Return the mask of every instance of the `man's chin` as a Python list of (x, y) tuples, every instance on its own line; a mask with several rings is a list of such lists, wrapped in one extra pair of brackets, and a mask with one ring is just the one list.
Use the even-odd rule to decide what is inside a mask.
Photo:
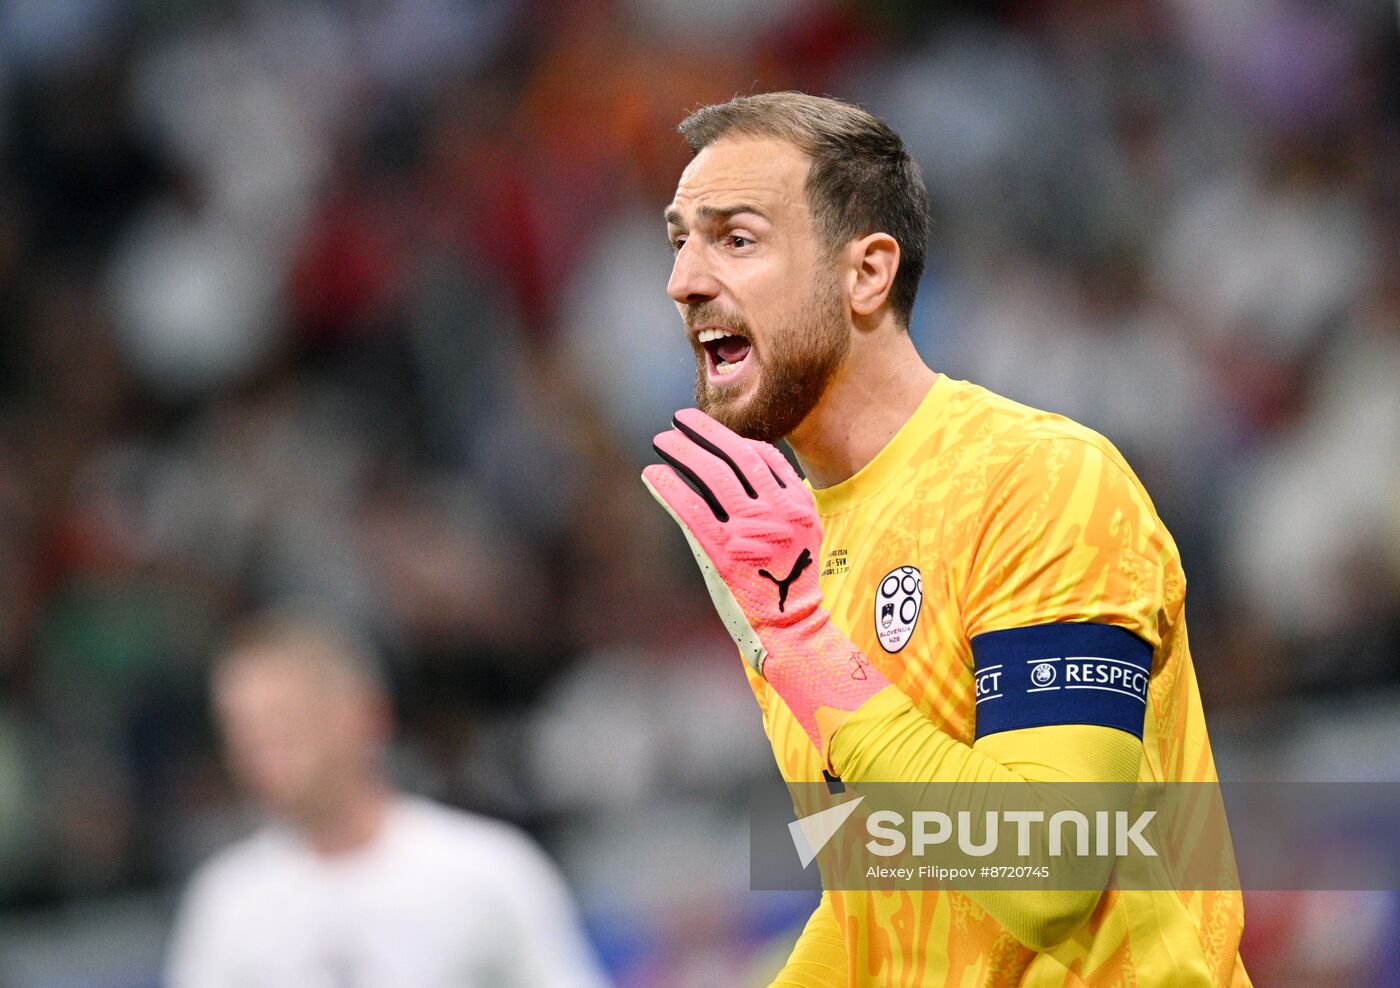
[(697, 382), (696, 397), (698, 407), (717, 421), (739, 435), (752, 440), (774, 443), (787, 437), (817, 404), (829, 374), (804, 377), (776, 372), (772, 367), (762, 368), (755, 367), (730, 386), (718, 386), (702, 378)]
[(697, 406), (706, 414), (735, 433), (750, 439), (761, 438), (753, 433), (760, 425), (749, 412), (755, 403), (753, 395), (742, 394), (740, 387), (718, 389), (707, 384), (697, 395)]
[(758, 396), (750, 396), (743, 398), (701, 401), (699, 408), (722, 425), (744, 438), (773, 444), (785, 437), (786, 431), (775, 427), (773, 416), (766, 414), (768, 410)]

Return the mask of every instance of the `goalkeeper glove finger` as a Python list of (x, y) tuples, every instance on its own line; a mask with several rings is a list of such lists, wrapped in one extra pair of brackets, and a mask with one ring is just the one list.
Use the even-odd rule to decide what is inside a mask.
[(678, 411), (671, 431), (656, 436), (653, 447), (665, 462), (645, 468), (642, 481), (680, 527), (701, 569), (713, 603), (746, 660), (782, 697), (826, 760), (831, 737), (849, 714), (889, 683), (850, 640), (832, 624), (822, 605), (818, 562), (822, 533), (812, 494), (776, 447), (741, 437), (695, 408)]

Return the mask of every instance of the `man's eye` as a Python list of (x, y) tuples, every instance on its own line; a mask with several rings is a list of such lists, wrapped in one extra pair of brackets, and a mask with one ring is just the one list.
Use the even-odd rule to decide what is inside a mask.
[(744, 236), (732, 234), (726, 238), (730, 246), (741, 249), (752, 244), (752, 240)]
[(681, 236), (670, 239), (670, 249), (673, 254), (678, 254), (686, 241), (687, 237)]

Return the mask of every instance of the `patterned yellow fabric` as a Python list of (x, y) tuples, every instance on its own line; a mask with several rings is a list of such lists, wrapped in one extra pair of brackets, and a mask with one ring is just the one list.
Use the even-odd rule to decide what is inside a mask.
[[(910, 420), (863, 470), (839, 485), (815, 492), (824, 530), (820, 563), (823, 596), (833, 620), (936, 729), (958, 743), (959, 766), (990, 757), (1004, 764), (1046, 766), (1040, 777), (1082, 772), (1084, 731), (1113, 731), (1109, 728), (1043, 727), (996, 734), (975, 743), (975, 695), (971, 638), (988, 631), (1060, 622), (1114, 623), (1152, 645), (1153, 658), (1138, 778), (1147, 781), (1214, 781), (1215, 771), (1188, 646), (1183, 609), (1185, 582), (1176, 548), (1136, 476), (1106, 439), (1062, 417), (1021, 406), (974, 385), (940, 376)], [(1206, 984), (1236, 987), (1250, 984), (1237, 955), (1244, 912), (1239, 892), (1107, 892), (1076, 934), (1046, 951), (1031, 950), (969, 896), (955, 891), (907, 892), (828, 892), (778, 984), (877, 986), (1104, 986)], [(790, 781), (818, 781), (823, 764), (807, 735), (762, 678), (749, 674), (781, 772)], [(813, 981), (813, 972), (838, 969), (832, 931), (840, 935), (842, 977)], [(933, 772), (925, 753), (912, 752), (900, 772)], [(908, 591), (879, 595), (891, 575)], [(886, 771), (886, 777), (944, 779)]]

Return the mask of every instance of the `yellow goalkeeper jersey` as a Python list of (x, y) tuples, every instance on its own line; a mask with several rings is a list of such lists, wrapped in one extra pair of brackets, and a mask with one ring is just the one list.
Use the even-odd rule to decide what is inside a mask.
[[(1176, 548), (1141, 484), (1116, 449), (1100, 435), (1065, 418), (1023, 406), (970, 383), (939, 376), (913, 416), (870, 463), (845, 482), (814, 492), (824, 529), (820, 574), (825, 606), (835, 623), (938, 730), (969, 747), (977, 744), (980, 695), (985, 729), (998, 696), (987, 679), (979, 692), (973, 639), (988, 632), (1074, 622), (1117, 626), (1151, 648), (1150, 678), (1144, 685), (1140, 781), (1208, 782), (1216, 776), (1187, 639), (1184, 611), (1185, 580)], [(966, 894), (956, 891), (827, 891), (777, 984), (788, 986), (1106, 986), (1249, 985), (1237, 951), (1244, 924), (1238, 891), (1106, 891), (1083, 926), (1067, 940), (1038, 951), (1023, 944)], [(787, 707), (761, 678), (749, 674), (780, 769), (793, 782), (821, 781), (821, 757)], [(999, 713), (998, 753), (1020, 744), (1032, 758), (1054, 760), (1044, 726), (1021, 726)]]

